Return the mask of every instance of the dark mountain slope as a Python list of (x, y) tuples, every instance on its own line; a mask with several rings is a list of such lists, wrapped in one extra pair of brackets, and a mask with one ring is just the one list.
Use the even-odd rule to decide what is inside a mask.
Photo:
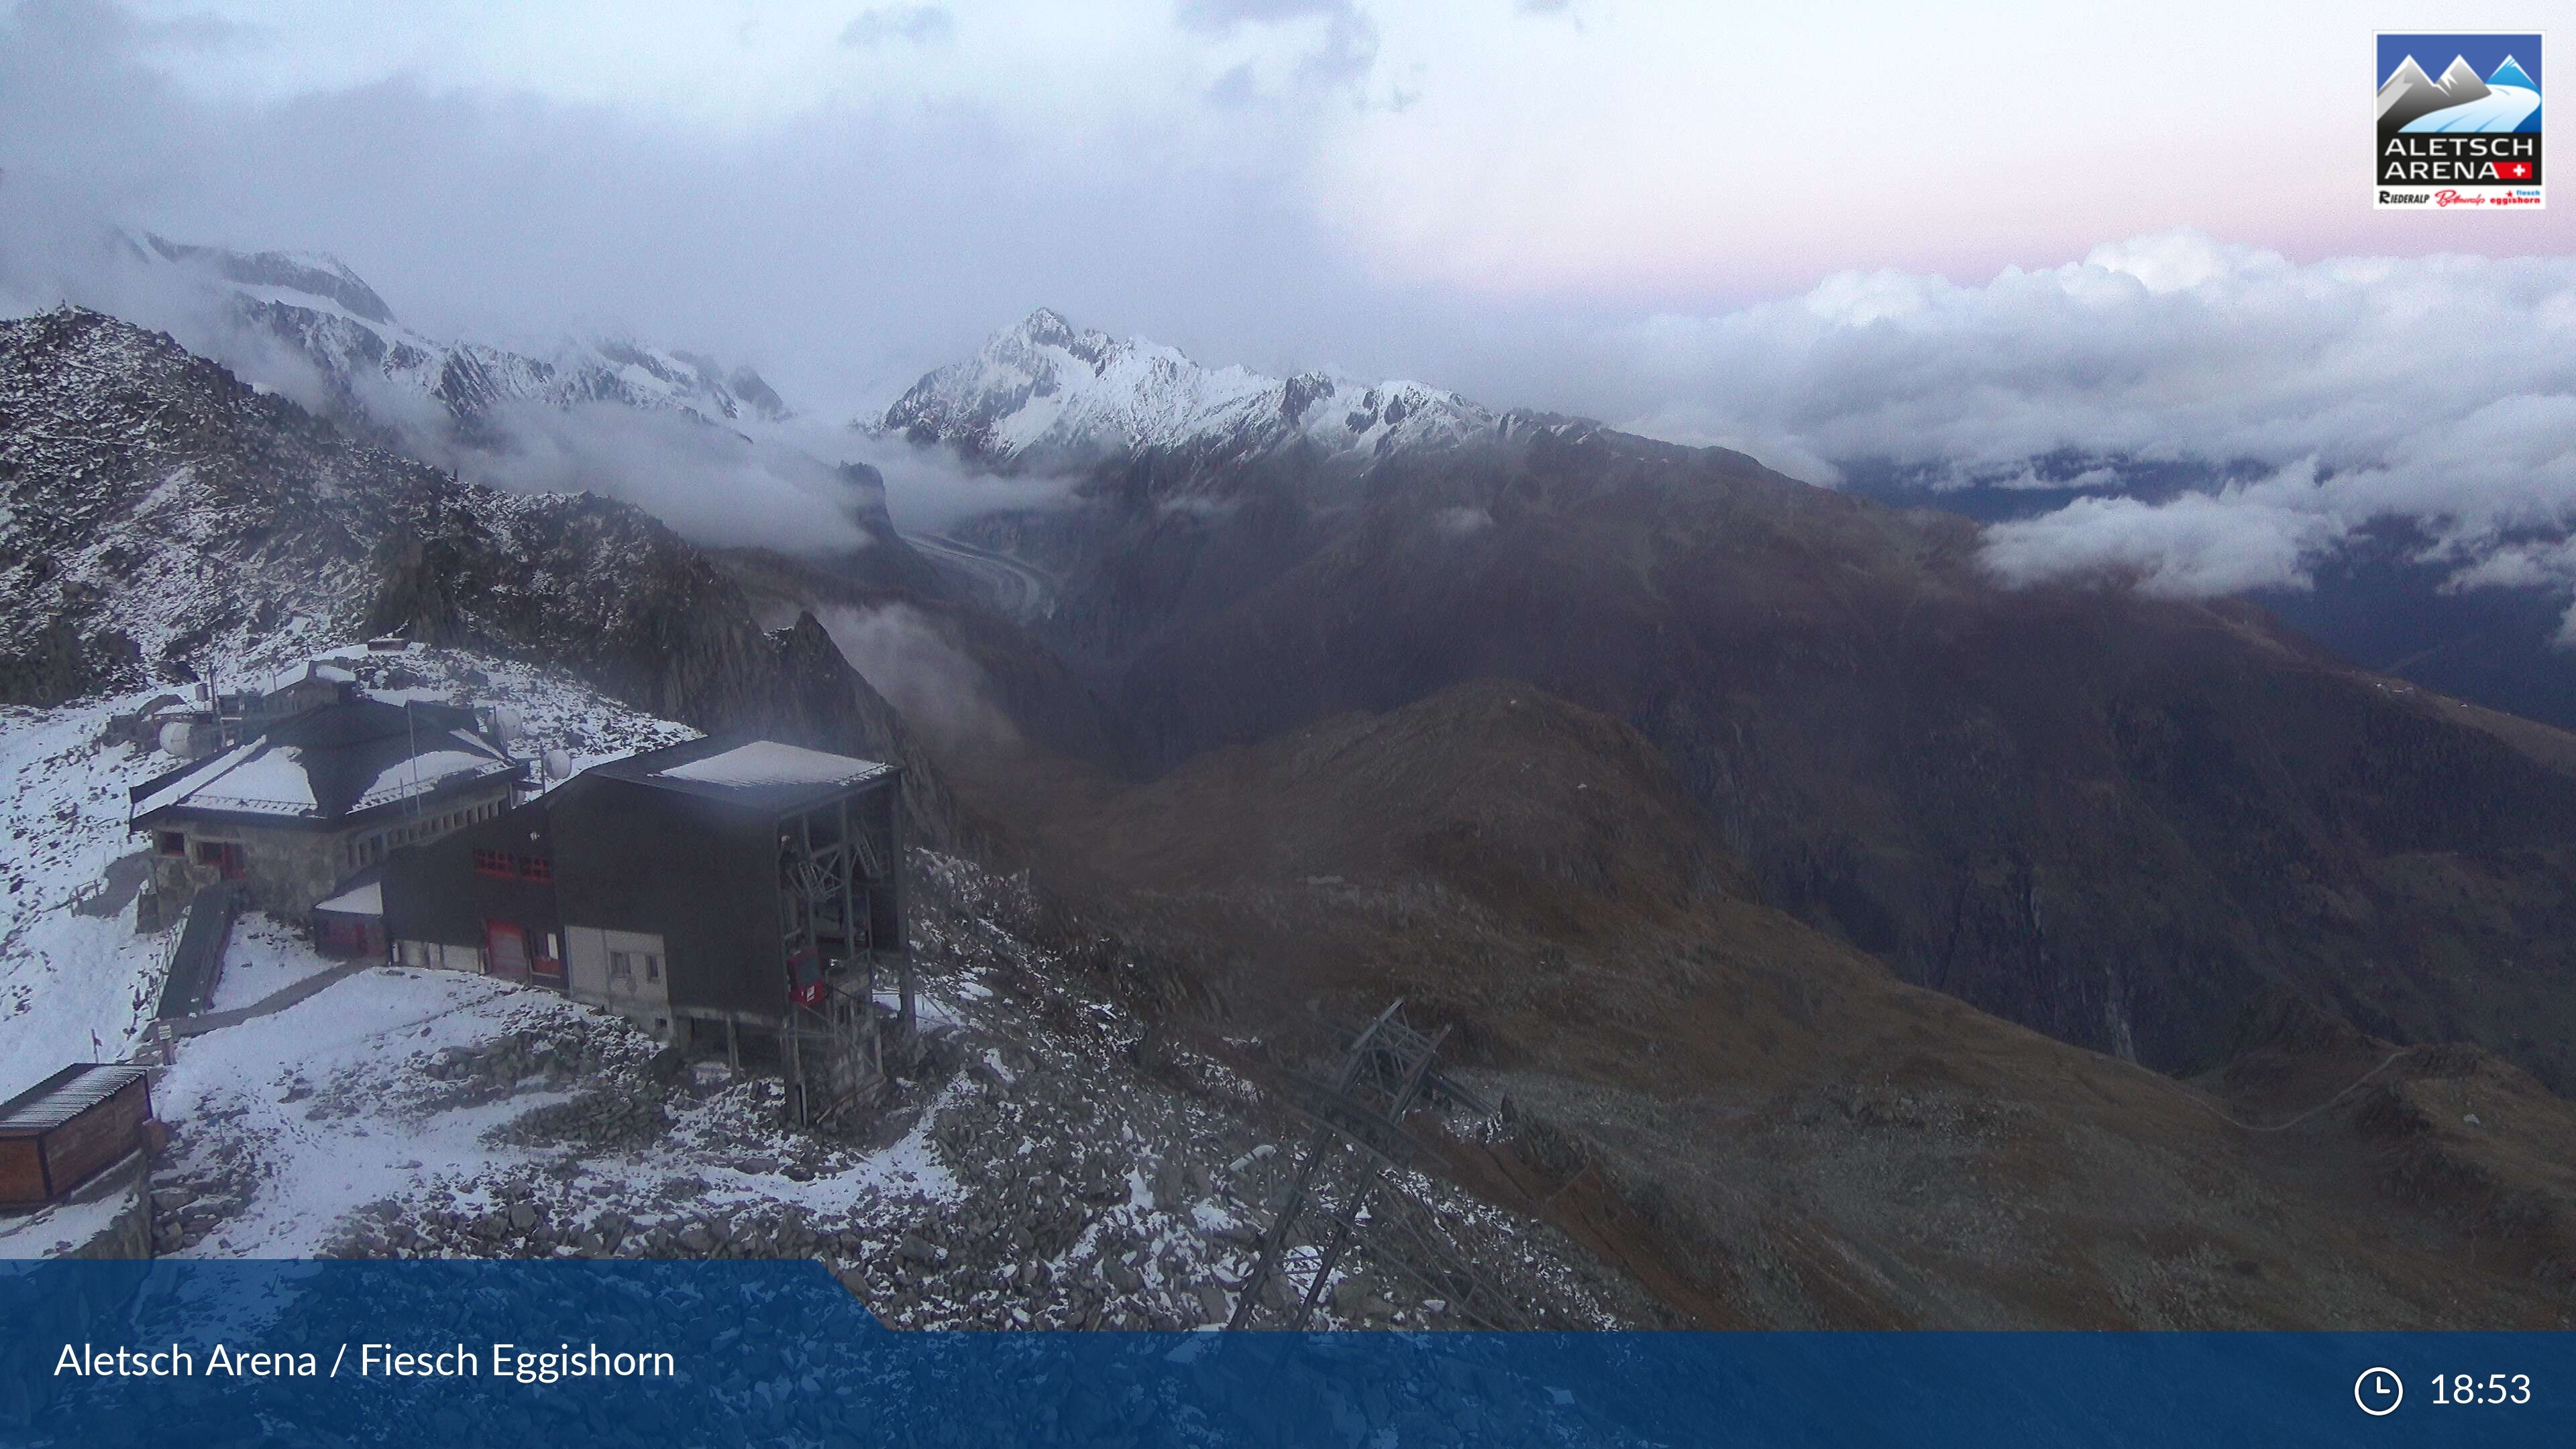
[(1100, 765), (1124, 753), (1108, 710), (1085, 683), (1012, 621), (963, 598), (944, 581), (930, 591), (893, 585), (865, 551), (853, 558), (806, 560), (759, 548), (713, 551), (714, 562), (741, 588), (759, 621), (776, 628), (806, 613), (818, 618), (847, 655), (897, 706), (943, 758), (962, 765), (992, 755), (1016, 757), (1026, 752)]
[[(1384, 714), (1340, 714), (1251, 746), (1219, 750), (1140, 787), (1067, 784), (1079, 808), (1038, 811), (1059, 885), (1114, 921), (1142, 953), (1196, 962), (1218, 1002), (1210, 1030), (1295, 1060), (1330, 1049), (1327, 1021), (1357, 1019), (1393, 996), (1454, 1030), (1449, 1061), (1509, 1107), (1500, 1139), (1449, 1144), (1449, 1170), (1497, 1200), (1539, 1210), (1703, 1325), (1774, 1327), (2555, 1325), (2567, 1321), (2576, 1179), (2556, 1154), (2576, 1145), (2576, 1110), (2515, 1069), (2463, 1046), (2410, 1054), (2336, 1101), (2391, 1051), (2317, 1013), (2283, 1008), (2259, 1027), (2259, 1046), (2203, 1091), (1996, 1020), (1952, 998), (1899, 982), (1878, 962), (1748, 898), (1750, 884), (1657, 752), (1633, 729), (1517, 682), (1474, 680)], [(2284, 1133), (2249, 1133), (2227, 1119), (2275, 1124), (2331, 1103)]]
[(461, 483), (427, 466), (357, 443), (285, 400), (258, 392), (166, 338), (91, 312), (64, 309), (0, 326), (0, 683), (9, 702), (46, 703), (157, 679), (188, 679), (209, 645), (282, 656), (384, 627), (567, 668), (623, 700), (709, 730), (753, 729), (905, 764), (917, 826), (932, 840), (955, 840), (965, 828), (945, 783), (895, 713), (807, 619), (773, 637), (756, 626), (744, 595), (695, 549), (636, 508), (586, 495), (510, 495)]
[[(2285, 991), (2395, 1040), (2475, 1039), (2566, 1090), (2576, 1025), (2576, 780), (2405, 685), (2351, 670), (2248, 607), (2148, 601), (2116, 587), (2005, 591), (1982, 576), (1973, 525), (1805, 487), (1732, 454), (1657, 445), (1587, 425), (1507, 423), (1491, 445), (1397, 455), (1360, 477), (1289, 488), (1127, 464), (1096, 479), (1086, 507), (1025, 531), (1067, 574), (1051, 627), (1103, 670), (1154, 768), (1345, 710), (1393, 708), (1468, 677), (1520, 677), (1636, 726), (1777, 904), (1886, 959), (1900, 974), (2051, 1034), (2178, 1071), (2224, 1061), (2256, 1014)], [(1139, 588), (1144, 555), (1163, 587)]]

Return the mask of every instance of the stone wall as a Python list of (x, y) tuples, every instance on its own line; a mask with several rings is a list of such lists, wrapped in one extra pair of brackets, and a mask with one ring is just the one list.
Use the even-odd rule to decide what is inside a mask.
[(196, 860), (200, 844), (230, 844), (240, 847), (244, 858), (244, 880), (253, 904), (284, 920), (300, 920), (352, 870), (346, 863), (347, 832), (324, 832), (233, 823), (192, 821), (185, 825), (186, 853), (176, 856), (157, 852), (153, 855), (152, 890), (171, 912), (193, 899), (198, 889), (222, 879), (220, 867)]

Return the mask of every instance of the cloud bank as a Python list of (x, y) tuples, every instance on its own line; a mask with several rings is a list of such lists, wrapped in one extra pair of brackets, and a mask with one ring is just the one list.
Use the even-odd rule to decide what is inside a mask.
[[(2087, 12), (2046, 26), (1880, 5), (1862, 23), (1817, 11), (1296, 0), (1144, 0), (1075, 9), (1025, 0), (727, 7), (284, 4), (284, 0), (0, 0), (0, 229), (25, 217), (16, 198), (212, 243), (332, 250), (424, 331), (538, 352), (566, 333), (640, 336), (754, 365), (813, 416), (860, 416), (1039, 303), (1177, 344), (1210, 363), (1430, 378), (1494, 404), (1587, 412), (1669, 437), (1726, 443), (1820, 482), (1884, 462), (1964, 485), (2078, 482), (2094, 499), (1996, 531), (1995, 566), (2016, 579), (2108, 568), (2170, 593), (2289, 583), (2375, 518), (2416, 519), (2459, 587), (2560, 586), (2569, 578), (2569, 213), (2375, 218), (2348, 188), (2360, 79), (2276, 63), (2346, 17), (2333, 6)], [(2048, 73), (2069, 54), (2123, 56), (2051, 127), (1940, 76)], [(897, 508), (945, 519), (968, 493), (898, 481)], [(2127, 498), (2156, 467), (2207, 474), (2201, 495)], [(2177, 218), (2275, 250), (2166, 231), (2059, 260)], [(1, 258), (0, 290), (44, 292), (43, 267)], [(1848, 103), (1815, 108), (1820, 58)], [(1799, 145), (1763, 142), (1797, 115)], [(2238, 43), (2205, 45), (2212, 15)]]
[[(2307, 584), (2314, 562), (2378, 519), (2409, 519), (2431, 540), (2425, 556), (2454, 566), (2454, 585), (2576, 587), (2576, 559), (2562, 541), (2576, 524), (2576, 258), (2349, 258), (2307, 263), (2178, 231), (2100, 247), (2080, 262), (2040, 271), (2008, 269), (1981, 287), (1895, 272), (1836, 275), (1802, 296), (1711, 317), (1663, 317), (1612, 332), (1603, 343), (1630, 397), (1657, 397), (1634, 425), (1662, 437), (1736, 446), (1809, 481), (1833, 483), (1862, 463), (1904, 467), (1933, 487), (2069, 485), (2101, 495), (1991, 530), (1990, 561), (2010, 581), (2109, 571), (2162, 594), (2201, 596)], [(2153, 501), (2120, 495), (2179, 473), (2206, 486)]]

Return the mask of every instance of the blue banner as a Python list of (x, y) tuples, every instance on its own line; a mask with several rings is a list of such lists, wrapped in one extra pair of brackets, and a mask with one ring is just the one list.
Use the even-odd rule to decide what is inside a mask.
[(2576, 1336), (2532, 1333), (2232, 1334), (1921, 1333), (1653, 1334), (911, 1334), (886, 1331), (815, 1262), (566, 1262), (50, 1263), (0, 1266), (0, 1443), (35, 1446), (312, 1445), (983, 1445), (2047, 1445), (2052, 1446), (2563, 1445), (2576, 1427)]

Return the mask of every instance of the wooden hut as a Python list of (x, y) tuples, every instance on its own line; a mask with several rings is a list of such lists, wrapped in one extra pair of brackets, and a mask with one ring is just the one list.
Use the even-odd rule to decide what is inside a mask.
[(37, 1207), (56, 1201), (144, 1146), (145, 1125), (151, 1118), (148, 1077), (144, 1069), (119, 1064), (75, 1063), (0, 1105), (0, 1207)]

